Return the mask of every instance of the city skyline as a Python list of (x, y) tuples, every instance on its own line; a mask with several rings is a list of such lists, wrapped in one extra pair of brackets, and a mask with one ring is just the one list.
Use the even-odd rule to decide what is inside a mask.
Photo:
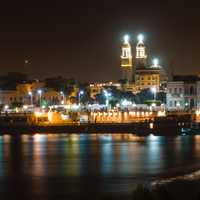
[[(145, 43), (150, 50), (152, 55), (160, 58), (160, 62), (169, 72), (172, 65), (176, 74), (195, 74), (199, 72), (198, 67), (200, 63), (198, 56), (200, 49), (199, 45), (193, 45), (199, 43), (198, 13), (194, 10), (199, 6), (191, 5), (187, 5), (186, 2), (159, 3), (159, 1), (147, 2), (132, 2), (114, 3), (113, 1), (97, 3), (93, 3), (90, 1), (80, 3), (78, 7), (74, 2), (55, 4), (45, 2), (38, 4), (26, 4), (18, 2), (11, 7), (6, 3), (2, 4), (0, 35), (0, 50), (1, 56), (0, 60), (1, 74), (4, 74), (9, 71), (26, 71), (30, 73), (35, 77), (42, 78), (49, 76), (60, 75), (67, 77), (73, 77), (82, 81), (97, 81), (118, 80), (120, 77), (120, 49), (124, 34), (128, 33), (132, 38), (136, 38), (139, 33), (143, 33), (145, 37)], [(25, 60), (30, 61), (24, 65)]]

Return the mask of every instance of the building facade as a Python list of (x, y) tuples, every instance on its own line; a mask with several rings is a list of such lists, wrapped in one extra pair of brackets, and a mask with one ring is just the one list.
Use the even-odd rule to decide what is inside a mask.
[(152, 65), (149, 64), (147, 58), (148, 58), (147, 51), (146, 47), (143, 41), (143, 37), (144, 36), (140, 35), (138, 37), (138, 43), (136, 47), (136, 57), (135, 76), (135, 84), (138, 91), (149, 88), (156, 88), (156, 91), (159, 91), (160, 85), (160, 71), (161, 67), (158, 64), (158, 60), (156, 59)]
[(131, 83), (133, 78), (133, 64), (132, 57), (131, 46), (129, 42), (129, 38), (127, 34), (125, 37), (124, 35), (124, 41), (122, 46), (121, 63), (122, 79), (127, 81), (127, 83)]
[(154, 87), (158, 91), (159, 91), (160, 83), (160, 70), (159, 68), (141, 67), (136, 69), (135, 80), (135, 84), (138, 91), (145, 89)]
[(174, 80), (167, 83), (167, 93), (166, 98), (167, 106), (168, 110), (186, 110), (190, 109), (190, 110), (199, 108), (200, 106), (200, 80), (198, 76), (176, 76), (173, 78)]

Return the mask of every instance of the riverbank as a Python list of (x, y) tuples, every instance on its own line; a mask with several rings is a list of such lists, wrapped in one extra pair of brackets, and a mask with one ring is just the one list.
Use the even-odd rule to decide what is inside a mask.
[(154, 127), (152, 123), (146, 122), (141, 122), (137, 123), (100, 123), (78, 124), (72, 124), (62, 125), (64, 124), (56, 125), (34, 125), (22, 124), (18, 125), (14, 124), (6, 125), (0, 125), (0, 134), (19, 133), (23, 134), (30, 133), (83, 133), (130, 133), (139, 135), (143, 136), (151, 134), (160, 135), (177, 135), (181, 133), (181, 128), (183, 127), (180, 127), (175, 124), (169, 124), (166, 126)]
[[(112, 122), (114, 121), (103, 123), (105, 122), (94, 122), (90, 121), (83, 123), (77, 122), (79, 121), (69, 123), (63, 122), (58, 123), (51, 120), (49, 121), (42, 118), (38, 121), (31, 120), (31, 118), (25, 115), (11, 115), (7, 116), (0, 116), (0, 133), (60, 133), (64, 133), (62, 132), (69, 133), (131, 133), (139, 135), (147, 135), (151, 134), (158, 135), (176, 135), (180, 134), (185, 130), (189, 130), (195, 122), (193, 122), (190, 115), (182, 115), (180, 116), (176, 115), (172, 115), (160, 117), (155, 117), (152, 121), (152, 119), (142, 121), (124, 122)], [(195, 123), (195, 128), (200, 129), (199, 125)]]

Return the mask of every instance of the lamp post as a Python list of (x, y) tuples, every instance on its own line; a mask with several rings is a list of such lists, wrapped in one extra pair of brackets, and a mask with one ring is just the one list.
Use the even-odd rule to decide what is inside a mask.
[(41, 89), (36, 92), (39, 94), (40, 100), (40, 108), (41, 106), (41, 102), (42, 98), (41, 100), (42, 96), (42, 90)]
[(151, 90), (154, 96), (154, 102), (156, 99), (156, 91), (157, 93), (156, 87), (152, 87)]
[[(63, 91), (60, 91), (60, 95), (62, 96), (61, 104), (66, 104), (65, 103), (65, 96)], [(62, 102), (63, 102), (64, 103), (62, 103)]]
[(104, 95), (106, 98), (106, 106), (108, 109), (109, 105), (109, 97), (111, 97), (111, 93), (110, 93), (105, 90), (104, 91)]
[(85, 94), (83, 93), (85, 92), (81, 90), (80, 92), (79, 90), (78, 99), (78, 103), (80, 107), (81, 99), (81, 95)]
[(31, 91), (29, 91), (28, 94), (30, 97), (30, 104), (33, 105), (33, 95)]

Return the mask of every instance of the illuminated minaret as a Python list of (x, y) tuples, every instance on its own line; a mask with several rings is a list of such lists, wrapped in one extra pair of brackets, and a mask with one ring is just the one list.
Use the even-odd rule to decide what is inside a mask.
[(136, 66), (140, 67), (144, 67), (147, 63), (147, 59), (146, 48), (143, 41), (143, 35), (140, 34), (138, 37), (138, 42), (136, 48)]
[(126, 35), (125, 34), (123, 43), (122, 47), (121, 62), (122, 75), (122, 79), (126, 80), (128, 84), (129, 83), (132, 82), (132, 59), (131, 46), (129, 42), (129, 37), (130, 36)]

